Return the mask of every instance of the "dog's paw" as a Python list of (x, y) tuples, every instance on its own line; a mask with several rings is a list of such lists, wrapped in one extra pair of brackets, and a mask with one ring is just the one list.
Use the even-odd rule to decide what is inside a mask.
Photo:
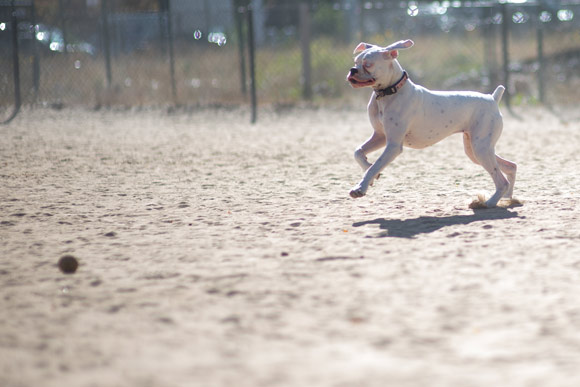
[(350, 195), (353, 198), (359, 198), (365, 196), (366, 192), (366, 191), (362, 186), (358, 185), (357, 186), (352, 189), (351, 188)]

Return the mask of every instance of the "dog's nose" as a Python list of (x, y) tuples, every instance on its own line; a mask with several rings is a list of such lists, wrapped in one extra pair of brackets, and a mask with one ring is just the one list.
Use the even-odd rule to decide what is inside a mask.
[(355, 67), (354, 67), (350, 69), (350, 75), (352, 76), (358, 73), (358, 69)]

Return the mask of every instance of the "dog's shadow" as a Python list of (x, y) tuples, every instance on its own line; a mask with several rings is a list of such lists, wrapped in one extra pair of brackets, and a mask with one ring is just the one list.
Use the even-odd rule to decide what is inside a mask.
[(470, 215), (459, 215), (438, 217), (426, 216), (422, 216), (417, 218), (400, 220), (401, 219), (392, 219), (378, 218), (373, 220), (357, 222), (353, 223), (352, 227), (360, 227), (374, 224), (378, 224), (383, 231), (377, 235), (372, 237), (379, 238), (386, 237), (409, 238), (413, 238), (418, 235), (431, 233), (444, 227), (456, 225), (466, 225), (475, 222), (509, 219), (518, 217), (518, 213), (510, 211), (507, 208), (497, 208), (472, 210), (475, 212)]

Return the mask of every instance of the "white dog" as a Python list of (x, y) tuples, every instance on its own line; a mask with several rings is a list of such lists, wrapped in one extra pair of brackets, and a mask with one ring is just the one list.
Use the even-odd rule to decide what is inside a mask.
[[(473, 162), (482, 166), (491, 175), (497, 191), (484, 204), (488, 207), (495, 207), (502, 197), (512, 198), (517, 168), (516, 164), (496, 155), (494, 147), (500, 136), (503, 124), (498, 105), (505, 88), (499, 85), (491, 95), (474, 92), (451, 92), (431, 91), (412, 82), (397, 60), (398, 50), (412, 47), (414, 43), (410, 40), (404, 40), (383, 48), (362, 42), (355, 48), (355, 66), (350, 69), (347, 79), (354, 88), (372, 87), (374, 91), (368, 105), (368, 114), (374, 131), (371, 137), (355, 151), (355, 159), (365, 172), (363, 178), (350, 192), (350, 197), (357, 198), (364, 196), (375, 178), (379, 178), (379, 173), (401, 153), (404, 146), (417, 149), (421, 149), (432, 145), (454, 133), (463, 133), (465, 153)], [(366, 155), (387, 145), (385, 149), (373, 165), (367, 161)]]

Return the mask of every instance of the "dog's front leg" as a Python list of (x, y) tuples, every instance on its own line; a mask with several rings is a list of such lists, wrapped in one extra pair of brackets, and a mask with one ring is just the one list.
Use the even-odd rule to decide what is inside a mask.
[[(376, 130), (373, 134), (366, 142), (356, 149), (354, 156), (356, 162), (360, 165), (364, 173), (373, 165), (368, 162), (367, 155), (372, 152), (377, 150), (385, 146), (386, 140), (384, 133), (376, 132)], [(370, 186), (372, 186), (375, 179), (379, 179), (380, 175), (381, 174), (377, 174), (375, 178), (370, 181)]]
[(368, 170), (371, 165), (368, 161), (366, 156), (370, 153), (379, 149), (385, 146), (386, 140), (384, 133), (382, 133), (375, 131), (372, 135), (367, 141), (357, 148), (354, 154), (354, 158), (364, 171)]
[[(367, 157), (368, 154), (377, 150), (385, 146), (386, 142), (386, 138), (383, 124), (380, 120), (379, 109), (377, 101), (373, 93), (371, 97), (367, 108), (370, 122), (373, 128), (373, 133), (369, 139), (355, 150), (354, 157), (356, 161), (365, 172), (370, 168), (372, 164), (368, 162)], [(377, 175), (377, 180), (380, 175)], [(372, 185), (372, 180), (370, 184)]]
[(357, 198), (364, 196), (370, 184), (379, 173), (400, 154), (402, 153), (402, 142), (397, 142), (389, 141), (383, 153), (366, 171), (362, 179), (350, 192), (350, 197)]

